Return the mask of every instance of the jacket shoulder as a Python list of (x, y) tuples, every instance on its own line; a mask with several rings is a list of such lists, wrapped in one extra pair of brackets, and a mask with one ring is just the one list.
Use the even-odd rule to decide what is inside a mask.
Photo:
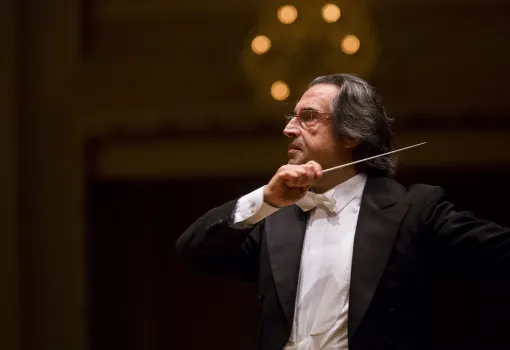
[(386, 179), (387, 184), (387, 188), (389, 188), (397, 200), (407, 202), (411, 204), (416, 204), (427, 205), (441, 200), (445, 197), (445, 193), (442, 187), (435, 185), (428, 184), (422, 183), (418, 183), (406, 186), (393, 179)]
[(426, 205), (439, 201), (445, 197), (445, 193), (442, 187), (435, 185), (425, 184), (421, 183), (417, 183), (407, 187), (406, 190), (406, 199), (410, 202), (414, 203), (421, 202)]

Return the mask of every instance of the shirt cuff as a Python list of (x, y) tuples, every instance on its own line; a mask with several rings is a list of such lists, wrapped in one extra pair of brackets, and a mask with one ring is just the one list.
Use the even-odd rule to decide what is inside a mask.
[(263, 191), (265, 186), (263, 186), (258, 189), (240, 198), (237, 203), (233, 216), (235, 225), (249, 226), (253, 225), (279, 210), (279, 208), (274, 207), (264, 202), (263, 197)]

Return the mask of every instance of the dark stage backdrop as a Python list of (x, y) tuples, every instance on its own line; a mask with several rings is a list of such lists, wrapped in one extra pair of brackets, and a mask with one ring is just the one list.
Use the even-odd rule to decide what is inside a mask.
[[(271, 174), (264, 177), (189, 178), (185, 179), (114, 181), (91, 181), (88, 185), (88, 234), (87, 238), (88, 262), (88, 306), (90, 349), (158, 350), (163, 349), (254, 349), (256, 345), (257, 319), (256, 285), (225, 276), (208, 276), (193, 270), (175, 257), (175, 242), (181, 233), (197, 218), (211, 208), (244, 194), (266, 183)], [(435, 321), (430, 331), (438, 349), (466, 349), (472, 346), (487, 349), (480, 341), (504, 336), (509, 316), (508, 287), (453, 279), (446, 275), (435, 282), (433, 297)], [(419, 182), (443, 186), (450, 198), (459, 208), (472, 211), (479, 217), (492, 220), (510, 227), (509, 206), (507, 202), (510, 197), (510, 167), (505, 169), (405, 169), (396, 178), (405, 185)], [(472, 319), (473, 310), (485, 312), (483, 319)]]

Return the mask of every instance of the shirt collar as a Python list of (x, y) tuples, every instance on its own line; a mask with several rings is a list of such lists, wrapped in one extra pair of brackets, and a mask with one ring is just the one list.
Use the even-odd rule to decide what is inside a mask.
[(310, 210), (317, 205), (313, 203), (315, 198), (319, 198), (322, 197), (332, 204), (328, 206), (329, 211), (335, 214), (340, 213), (344, 207), (348, 204), (362, 192), (366, 184), (367, 176), (363, 173), (356, 174), (357, 175), (321, 194), (317, 194), (309, 191), (304, 198), (296, 203), (299, 206), (304, 210)]
[(367, 178), (366, 174), (360, 173), (355, 176), (329, 190), (324, 193), (325, 196), (336, 201), (334, 212), (337, 214), (356, 197), (361, 194), (365, 186)]

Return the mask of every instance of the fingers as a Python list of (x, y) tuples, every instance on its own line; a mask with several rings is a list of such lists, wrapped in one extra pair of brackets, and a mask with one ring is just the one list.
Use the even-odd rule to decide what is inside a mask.
[(313, 169), (315, 173), (317, 179), (321, 177), (322, 175), (322, 170), (323, 172), (322, 166), (318, 163), (314, 161), (310, 161), (306, 163), (305, 166), (311, 166)]
[(301, 165), (293, 165), (289, 164), (281, 166), (273, 177), (272, 177), (267, 186), (264, 187), (264, 200), (274, 206), (281, 207), (290, 205), (301, 199), (314, 184), (316, 180), (322, 176), (322, 167), (316, 162), (311, 161)]
[(282, 167), (280, 174), (281, 179), (284, 180), (285, 184), (290, 187), (310, 187), (321, 174), (322, 170), (318, 164), (314, 162), (315, 163), (309, 163), (302, 165), (291, 165)]

